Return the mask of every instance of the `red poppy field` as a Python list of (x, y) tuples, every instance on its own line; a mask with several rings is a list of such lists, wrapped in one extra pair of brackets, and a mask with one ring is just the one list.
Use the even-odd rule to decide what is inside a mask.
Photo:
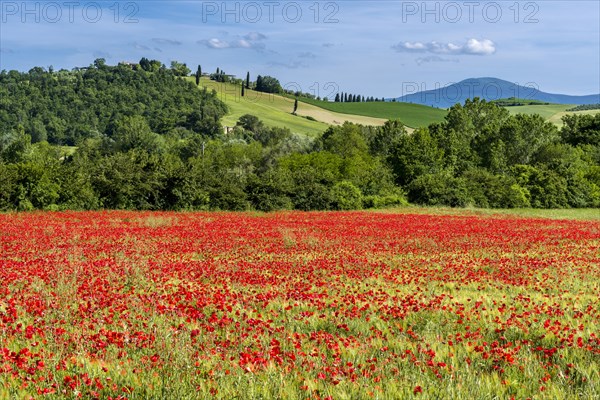
[(600, 222), (497, 216), (362, 212), (344, 213), (277, 213), (269, 214), (100, 212), (0, 214), (0, 398), (194, 399), (198, 398), (245, 399), (402, 399), (406, 398), (499, 399), (600, 399)]

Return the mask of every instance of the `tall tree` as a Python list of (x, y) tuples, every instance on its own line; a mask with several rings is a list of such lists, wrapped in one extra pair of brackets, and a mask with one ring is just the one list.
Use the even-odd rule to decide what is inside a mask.
[(201, 74), (201, 67), (199, 64), (196, 73), (196, 85), (198, 86), (200, 82)]
[(298, 99), (296, 98), (294, 102), (294, 105), (292, 114), (294, 114), (295, 115), (298, 108)]
[(242, 84), (241, 91), (241, 96), (244, 97), (245, 95), (245, 88), (244, 84)]
[(246, 89), (250, 89), (250, 74), (251, 73), (247, 72), (246, 81)]
[(336, 93), (335, 100), (333, 101), (338, 102), (340, 101), (340, 97), (339, 93)]

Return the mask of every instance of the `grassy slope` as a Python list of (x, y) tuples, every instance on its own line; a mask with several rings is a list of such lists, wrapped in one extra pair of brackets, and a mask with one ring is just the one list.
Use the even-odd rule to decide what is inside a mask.
[(442, 122), (447, 112), (448, 111), (444, 110), (410, 103), (390, 102), (341, 103), (320, 101), (312, 99), (300, 98), (301, 101), (332, 111), (345, 114), (361, 115), (378, 118), (386, 119), (399, 119), (407, 126), (414, 128), (428, 125), (435, 122)]
[(600, 110), (588, 110), (572, 112), (565, 111), (575, 106), (571, 105), (552, 104), (550, 105), (537, 105), (517, 106), (505, 107), (513, 114), (521, 113), (530, 114), (539, 114), (548, 121), (553, 123), (559, 127), (563, 125), (561, 118), (565, 115), (570, 114), (577, 114), (581, 115), (585, 114), (592, 115), (600, 113)]
[[(252, 90), (247, 90), (245, 98), (240, 96), (239, 87), (229, 84), (218, 83), (203, 77), (200, 86), (216, 90), (220, 98), (229, 106), (230, 112), (223, 119), (223, 124), (227, 126), (234, 126), (241, 115), (252, 114), (258, 116), (267, 126), (288, 127), (292, 132), (314, 136), (320, 134), (330, 125), (339, 125), (346, 121), (367, 125), (382, 125), (387, 119), (399, 119), (407, 126), (411, 128), (426, 126), (431, 123), (443, 121), (447, 111), (417, 104), (393, 102), (343, 103), (325, 102), (312, 99), (300, 98), (297, 116), (291, 114), (293, 107), (293, 98), (256, 92)], [(545, 105), (506, 106), (511, 114), (523, 113), (528, 114), (539, 114), (545, 119), (562, 127), (561, 117), (567, 114), (597, 114), (600, 110), (590, 110), (574, 112), (565, 112), (574, 105), (551, 104)], [(303, 117), (310, 116), (318, 121), (312, 121)]]
[(412, 214), (443, 215), (478, 215), (482, 216), (499, 215), (507, 215), (516, 217), (531, 218), (566, 219), (589, 220), (600, 220), (600, 213), (598, 209), (533, 209), (529, 208), (521, 209), (492, 209), (470, 208), (431, 207), (416, 206), (410, 206), (393, 209), (375, 210), (373, 212), (392, 212)]
[[(328, 125), (324, 123), (313, 121), (297, 116), (291, 114), (293, 103), (288, 104), (290, 99), (284, 99), (277, 96), (272, 96), (252, 91), (247, 91), (246, 96), (242, 98), (238, 87), (234, 85), (219, 83), (203, 78), (200, 83), (200, 87), (206, 87), (210, 90), (213, 89), (217, 91), (219, 99), (226, 103), (229, 108), (229, 112), (222, 120), (223, 125), (228, 126), (234, 126), (239, 118), (245, 114), (252, 114), (258, 116), (267, 126), (288, 127), (292, 132), (314, 136), (328, 128)], [(285, 108), (287, 112), (281, 111)]]
[[(252, 114), (260, 118), (267, 126), (288, 127), (292, 132), (314, 136), (320, 134), (331, 124), (338, 125), (347, 120), (364, 125), (382, 125), (385, 121), (384, 119), (347, 115), (333, 112), (307, 104), (300, 104), (296, 116), (292, 114), (294, 100), (285, 97), (247, 90), (245, 96), (241, 98), (239, 86), (220, 83), (203, 78), (200, 84), (200, 88), (205, 86), (210, 90), (215, 89), (220, 99), (228, 105), (230, 112), (223, 119), (223, 124), (227, 126), (234, 126), (241, 115)], [(311, 116), (318, 121), (308, 120), (303, 116)]]
[(563, 116), (568, 114), (589, 115), (594, 115), (600, 113), (600, 110), (583, 110), (585, 111), (567, 112), (560, 112), (555, 114), (548, 119), (549, 121), (561, 126), (563, 125), (561, 120)]
[(573, 105), (552, 104), (548, 105), (537, 105), (515, 106), (506, 107), (511, 114), (525, 113), (524, 114), (537, 114), (541, 115), (545, 119), (550, 119), (554, 115), (558, 113), (564, 112), (568, 109), (573, 107)]

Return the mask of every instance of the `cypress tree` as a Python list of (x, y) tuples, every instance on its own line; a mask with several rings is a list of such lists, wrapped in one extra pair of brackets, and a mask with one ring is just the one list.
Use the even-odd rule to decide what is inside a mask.
[(246, 89), (250, 89), (250, 76), (249, 72), (247, 72), (246, 81)]
[(242, 82), (241, 92), (241, 96), (244, 97), (245, 95), (245, 87), (243, 83)]
[(200, 82), (201, 74), (201, 67), (199, 64), (198, 67), (196, 74), (196, 85), (198, 86)]
[(292, 114), (294, 114), (295, 116), (298, 106), (298, 99), (296, 98), (294, 102), (294, 105)]

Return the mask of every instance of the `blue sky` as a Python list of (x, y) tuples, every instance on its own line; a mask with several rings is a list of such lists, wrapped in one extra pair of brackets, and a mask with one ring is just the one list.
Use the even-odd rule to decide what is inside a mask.
[(185, 62), (193, 69), (200, 63), (204, 71), (214, 71), (217, 67), (243, 78), (249, 70), (253, 79), (258, 74), (276, 76), (284, 86), (324, 96), (339, 90), (379, 97), (399, 96), (414, 90), (415, 85), (422, 89), (432, 89), (471, 77), (491, 76), (522, 84), (534, 84), (542, 91), (577, 95), (600, 93), (600, 1), (443, 1), (439, 2), (399, 1), (223, 1), (85, 1), (26, 2), (1, 0), (0, 5), (0, 69), (28, 70), (34, 66), (52, 66), (56, 69), (90, 65), (95, 58), (105, 58), (110, 65), (123, 61), (138, 61), (142, 57), (159, 60), (168, 65), (173, 60)]

